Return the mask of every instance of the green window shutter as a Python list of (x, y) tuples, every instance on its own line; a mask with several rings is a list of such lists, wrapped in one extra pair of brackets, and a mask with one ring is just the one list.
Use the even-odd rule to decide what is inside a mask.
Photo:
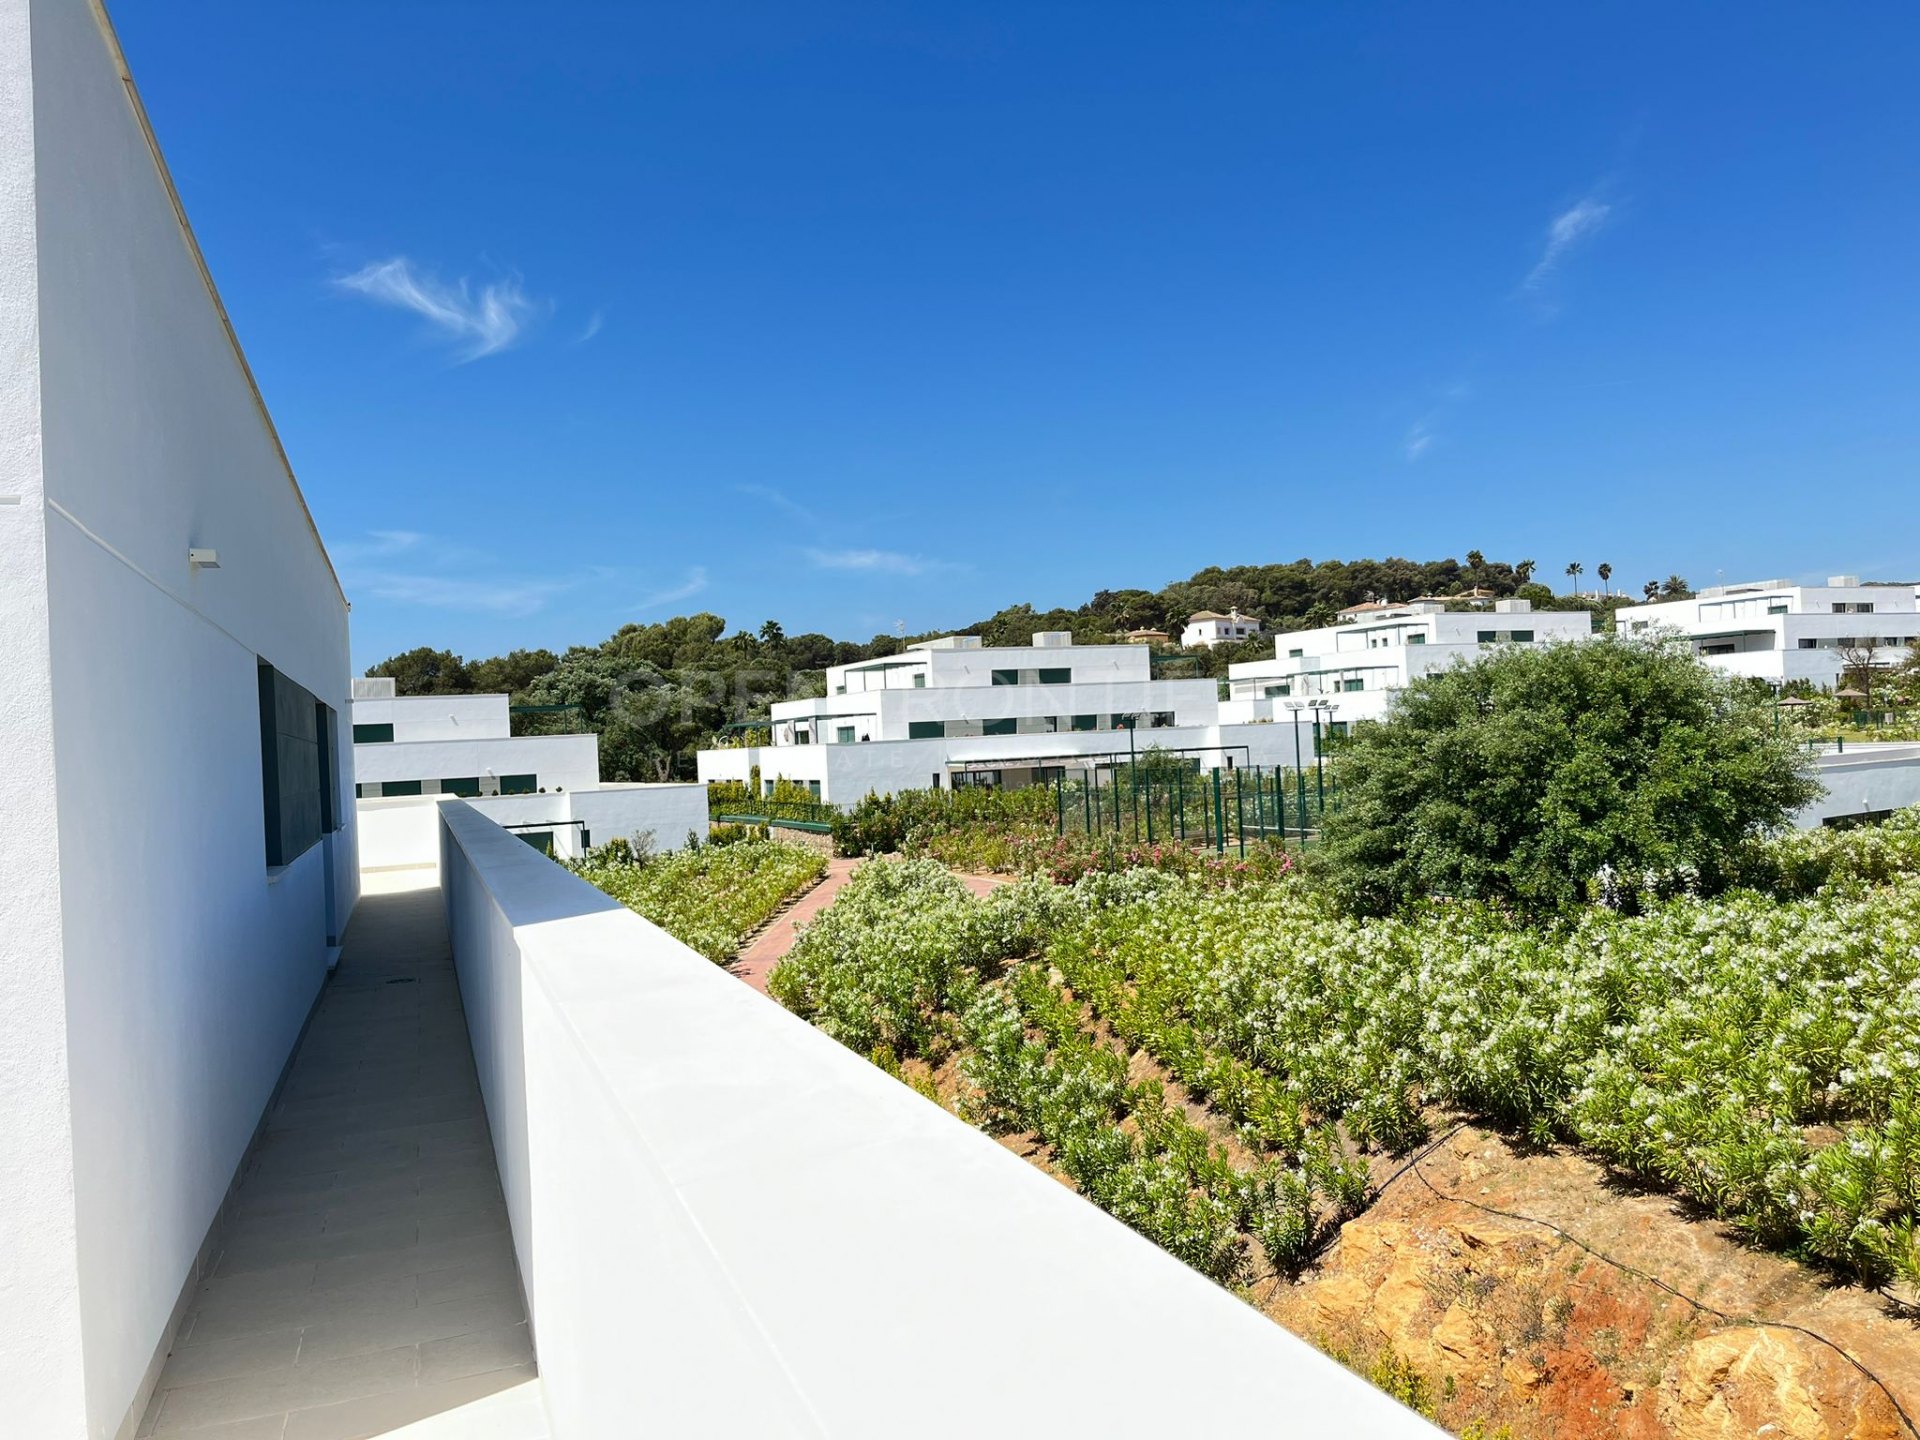
[(1349, 692), (1355, 692), (1362, 691), (1364, 687), (1364, 681), (1360, 679), (1349, 679), (1342, 682), (1342, 690)]
[(913, 676), (913, 684), (914, 688), (926, 688), (926, 676), (924, 672), (916, 672)]
[(504, 795), (519, 794), (531, 794), (537, 792), (537, 775), (526, 774), (500, 776), (500, 793)]
[(836, 742), (843, 744), (850, 744), (855, 742), (855, 727), (849, 726), (836, 727)]
[(553, 832), (549, 831), (526, 831), (514, 832), (526, 843), (547, 856), (552, 857), (554, 847)]
[(1513, 630), (1510, 637), (1514, 642), (1527, 643), (1532, 642), (1535, 637), (1535, 631), (1529, 630)]
[(1098, 728), (1098, 716), (1090, 714), (1079, 714), (1071, 717), (1071, 729), (1075, 731), (1092, 731)]
[(1427, 637), (1422, 633), (1416, 633), (1407, 635), (1405, 643), (1409, 645), (1426, 644)]
[(996, 686), (1009, 685), (1017, 685), (1019, 681), (1019, 673), (1017, 669), (993, 669), (991, 677), (991, 683)]
[(464, 797), (477, 797), (481, 791), (478, 777), (440, 779), (441, 793)]
[(945, 721), (909, 721), (908, 731), (910, 739), (945, 738)]
[(1038, 671), (1038, 681), (1042, 684), (1071, 684), (1071, 670), (1067, 668), (1043, 668)]
[(387, 781), (382, 784), (382, 794), (387, 797), (402, 796), (417, 796), (423, 793), (422, 782), (417, 780), (411, 781)]
[(982, 735), (1009, 735), (1017, 733), (1017, 720), (1012, 718), (1004, 719), (990, 719), (982, 722)]
[(353, 740), (355, 744), (386, 743), (394, 741), (394, 728), (391, 723), (384, 724), (353, 724)]
[(818, 780), (810, 780), (808, 783), (809, 792), (813, 800), (817, 801), (821, 799), (822, 793), (822, 782)]
[(1489, 644), (1494, 643), (1496, 636), (1496, 632), (1492, 630), (1481, 630), (1477, 632), (1477, 642), (1483, 644)]

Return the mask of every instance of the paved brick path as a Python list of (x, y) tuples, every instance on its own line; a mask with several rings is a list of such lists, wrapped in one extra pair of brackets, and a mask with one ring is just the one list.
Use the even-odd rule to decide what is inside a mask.
[[(768, 975), (796, 942), (798, 928), (810, 922), (837, 898), (839, 892), (862, 860), (837, 858), (830, 860), (827, 877), (769, 925), (728, 968), (761, 994), (766, 992)], [(982, 897), (1012, 880), (1011, 876), (991, 874), (957, 874), (973, 895)]]

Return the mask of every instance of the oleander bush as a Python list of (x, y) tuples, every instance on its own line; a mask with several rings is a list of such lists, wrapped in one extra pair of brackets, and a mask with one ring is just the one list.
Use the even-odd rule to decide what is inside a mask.
[(603, 846), (568, 868), (718, 964), (733, 959), (747, 938), (791, 896), (825, 876), (826, 859), (813, 849), (741, 834), (719, 844), (694, 844), (683, 850), (661, 855), (622, 853)]
[(1319, 868), (1350, 910), (1378, 915), (1431, 896), (1492, 901), (1539, 914), (1601, 896), (1624, 909), (1677, 893), (1714, 893), (1734, 883), (1746, 845), (1819, 795), (1808, 757), (1776, 729), (1771, 705), (1751, 684), (1704, 667), (1682, 644), (1601, 637), (1580, 643), (1501, 647), (1474, 663), (1431, 672), (1401, 690), (1384, 722), (1359, 725), (1335, 763), (1342, 803), (1325, 819)]
[[(1648, 900), (1637, 915), (1597, 904), (1531, 923), (1510, 907), (1472, 900), (1424, 904), (1389, 918), (1355, 918), (1297, 875), (1253, 876), (1232, 884), (1145, 868), (1091, 871), (1067, 887), (1032, 877), (980, 901), (931, 861), (869, 864), (773, 975), (775, 997), (859, 1051), (957, 1065), (949, 1101), (976, 1125), (1031, 1133), (1054, 1166), (1091, 1198), (1208, 1274), (1233, 1280), (1261, 1259), (1283, 1268), (1300, 1263), (1327, 1229), (1368, 1203), (1366, 1154), (1398, 1155), (1421, 1142), (1440, 1113), (1489, 1121), (1538, 1143), (1571, 1143), (1640, 1180), (1669, 1189), (1766, 1244), (1873, 1285), (1920, 1278), (1920, 814), (1909, 811), (1881, 828), (1788, 837), (1751, 846), (1740, 865), (1752, 888)], [(1206, 1108), (1204, 1124), (1167, 1098), (1166, 1082)], [(1160, 1080), (1131, 1080), (1142, 1056)]]
[(939, 845), (946, 852), (938, 857), (961, 868), (1008, 868), (993, 863), (964, 864), (963, 846), (979, 845), (992, 854), (1012, 836), (1053, 832), (1056, 827), (1053, 792), (1044, 786), (1012, 790), (978, 788), (902, 790), (888, 795), (871, 794), (832, 820), (832, 837), (836, 853), (845, 856), (900, 854), (926, 857)]

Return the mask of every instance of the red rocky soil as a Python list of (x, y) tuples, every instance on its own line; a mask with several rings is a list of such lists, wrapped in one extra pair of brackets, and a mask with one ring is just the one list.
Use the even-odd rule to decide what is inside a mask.
[[(1920, 1440), (1904, 1425), (1888, 1395), (1838, 1353), (1804, 1334), (1751, 1321), (1785, 1321), (1825, 1336), (1878, 1376), (1909, 1416), (1920, 1419), (1920, 1323), (1889, 1297), (1831, 1284), (1796, 1262), (1747, 1248), (1718, 1223), (1685, 1214), (1670, 1198), (1614, 1186), (1601, 1168), (1568, 1152), (1519, 1153), (1488, 1132), (1466, 1127), (1390, 1186), (1297, 1284), (1273, 1278), (1253, 1287), (1253, 1301), (1279, 1322), (1366, 1368), (1387, 1357), (1421, 1377), (1436, 1418), (1452, 1430), (1567, 1440), (1730, 1440), (1734, 1437), (1819, 1440)], [(1544, 1226), (1474, 1208), (1465, 1201), (1551, 1222), (1595, 1249), (1734, 1318), (1716, 1316), (1593, 1255)]]

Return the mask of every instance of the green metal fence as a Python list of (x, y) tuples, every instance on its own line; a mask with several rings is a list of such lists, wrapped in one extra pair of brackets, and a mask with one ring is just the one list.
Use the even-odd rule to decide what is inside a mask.
[(710, 821), (716, 823), (761, 825), (827, 834), (839, 807), (827, 803), (764, 799), (742, 799), (737, 797), (710, 800)]
[(1057, 776), (1053, 782), (1059, 835), (1109, 836), (1141, 844), (1176, 843), (1244, 853), (1248, 844), (1270, 839), (1309, 844), (1318, 838), (1322, 817), (1339, 803), (1334, 772), (1322, 763), (1300, 768), (1245, 766), (1206, 768), (1141, 760)]

